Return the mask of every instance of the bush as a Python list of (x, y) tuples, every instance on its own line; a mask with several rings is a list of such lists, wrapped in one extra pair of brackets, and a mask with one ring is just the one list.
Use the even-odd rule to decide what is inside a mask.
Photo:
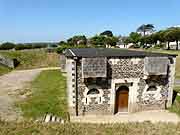
[(62, 45), (58, 47), (57, 46), (56, 52), (60, 54), (61, 53), (67, 49), (71, 48), (73, 47), (67, 44), (63, 44), (65, 45)]
[(32, 44), (32, 49), (42, 48), (46, 48), (47, 46), (48, 45), (44, 44), (38, 43), (40, 44)]
[(89, 48), (87, 46), (82, 44), (74, 46), (68, 45), (69, 44), (65, 44), (60, 46), (56, 49), (56, 52), (60, 54), (61, 53), (67, 49), (72, 48)]
[(15, 50), (21, 50), (28, 49), (32, 49), (33, 48), (32, 45), (29, 45), (19, 44), (15, 46)]
[(0, 50), (9, 50), (14, 48), (15, 46), (15, 44), (8, 42), (4, 43), (0, 45)]
[(15, 46), (15, 50), (19, 50), (30, 49), (45, 48), (47, 46), (44, 44), (18, 44)]
[(155, 49), (159, 49), (164, 48), (165, 44), (158, 44), (154, 46)]

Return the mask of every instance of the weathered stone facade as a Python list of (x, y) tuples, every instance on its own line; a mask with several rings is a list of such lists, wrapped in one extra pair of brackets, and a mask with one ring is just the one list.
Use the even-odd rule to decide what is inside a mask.
[[(83, 78), (82, 77), (82, 70), (81, 65), (82, 67), (82, 61), (80, 60), (77, 65), (77, 75), (78, 81), (77, 85), (78, 91), (78, 109), (79, 115), (92, 114), (108, 114), (110, 113), (109, 104), (110, 99), (109, 95), (111, 91), (108, 88), (108, 84), (101, 84), (101, 86), (100, 86), (96, 84), (90, 83), (92, 84), (87, 84), (85, 83)], [(101, 92), (99, 94), (89, 95), (87, 95), (88, 91), (93, 88), (97, 89)]]
[[(111, 82), (113, 80), (120, 79), (139, 78), (143, 78), (144, 60), (143, 58), (138, 58), (134, 59), (128, 58), (110, 58), (112, 59), (108, 59), (107, 71), (108, 71), (107, 79), (106, 83), (102, 83), (100, 86), (96, 84), (86, 84), (82, 76), (82, 62), (80, 59), (77, 65), (77, 70), (78, 76), (77, 74), (78, 81), (77, 85), (78, 89), (78, 109), (79, 115), (92, 114), (110, 114), (114, 113), (114, 109), (111, 108), (110, 105), (110, 95), (112, 93)], [(97, 88), (101, 93), (94, 96), (88, 96), (87, 94), (88, 90), (89, 90), (93, 88)], [(125, 83), (120, 83), (122, 84), (118, 86), (125, 85)], [(101, 102), (98, 102), (98, 101), (101, 97)], [(114, 90), (117, 90), (117, 88), (114, 88)], [(90, 101), (90, 102), (87, 101), (91, 100)]]
[(131, 59), (133, 58), (117, 58), (113, 59), (109, 59), (108, 64), (109, 62), (108, 71), (110, 77), (111, 75), (112, 79), (116, 79), (133, 78), (138, 78), (143, 77), (144, 60), (144, 59), (137, 58)]
[[(171, 105), (172, 101), (172, 96), (175, 68), (175, 58), (168, 58), (167, 66), (167, 74), (158, 74), (152, 75), (145, 71), (146, 70), (145, 65), (146, 67), (145, 61), (146, 57), (107, 57), (107, 62), (106, 68), (102, 67), (102, 70), (107, 69), (107, 75), (102, 77), (95, 77), (96, 74), (93, 74), (93, 77), (89, 77), (87, 78), (83, 77), (83, 67), (82, 57), (73, 59), (69, 58), (67, 63), (71, 66), (67, 68), (66, 67), (68, 76), (68, 89), (69, 105), (70, 115), (87, 115), (91, 114), (102, 115), (113, 114), (117, 113), (117, 109), (116, 104), (117, 100), (117, 92), (120, 87), (124, 86), (128, 88), (128, 106), (127, 111), (128, 113), (146, 110), (165, 109)], [(98, 65), (98, 68), (101, 68), (101, 66)], [(96, 69), (97, 74), (98, 73), (98, 69)], [(85, 72), (88, 72), (87, 68)], [(89, 73), (88, 76), (92, 76)]]

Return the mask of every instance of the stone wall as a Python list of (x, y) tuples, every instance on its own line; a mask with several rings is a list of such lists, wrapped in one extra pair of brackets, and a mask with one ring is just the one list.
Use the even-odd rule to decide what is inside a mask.
[(109, 63), (108, 72), (109, 76), (113, 79), (117, 79), (134, 78), (139, 78), (143, 77), (144, 73), (143, 71), (144, 67), (144, 59), (142, 58), (117, 58), (113, 59), (110, 59), (108, 63)]
[[(145, 110), (161, 109), (165, 109), (167, 101), (171, 101), (172, 91), (170, 91), (170, 87), (172, 90), (172, 86), (170, 86), (173, 82), (174, 70), (175, 64), (171, 64), (168, 71), (167, 75), (148, 75), (148, 76), (144, 74), (144, 58), (108, 58), (107, 61), (107, 76), (104, 81), (98, 83), (87, 83), (86, 78), (83, 78), (82, 71), (82, 59), (78, 59), (77, 63), (73, 60), (70, 61), (71, 65), (70, 70), (72, 71), (68, 73), (71, 76), (69, 81), (71, 81), (69, 89), (69, 93), (70, 99), (69, 101), (73, 110), (74, 115), (77, 108), (78, 115), (95, 114), (113, 114), (114, 112), (116, 91), (119, 85), (129, 85), (129, 98), (128, 111), (133, 112)], [(98, 90), (98, 92), (93, 94), (88, 94), (89, 91), (94, 88)], [(76, 90), (76, 86), (75, 82), (77, 76), (77, 92)], [(76, 71), (77, 69), (77, 75)]]
[(96, 77), (106, 77), (107, 73), (107, 58), (105, 57), (99, 57), (97, 58), (82, 58), (82, 69), (83, 73), (82, 71), (83, 75), (82, 73), (83, 78)]
[(17, 61), (18, 60), (8, 58), (1, 55), (0, 56), (0, 64), (1, 64), (10, 68), (15, 68)]
[(60, 67), (62, 72), (65, 72), (66, 66), (66, 59), (65, 55), (61, 54), (59, 56), (60, 63)]
[[(138, 84), (139, 88), (137, 92), (138, 92), (137, 101), (138, 106), (137, 111), (147, 110), (164, 109), (166, 108), (166, 103), (168, 95), (169, 86), (168, 81), (168, 77), (166, 76), (154, 76), (147, 79), (140, 79), (139, 83)], [(158, 88), (155, 90), (149, 90), (147, 89), (151, 86)], [(155, 77), (156, 79), (154, 80), (151, 78)]]
[[(100, 86), (96, 84), (87, 84), (85, 83), (83, 78), (82, 77), (82, 69), (81, 67), (82, 61), (80, 60), (77, 65), (78, 83), (77, 85), (78, 89), (78, 111), (79, 115), (92, 114), (109, 114), (110, 112), (110, 108), (109, 110), (110, 104), (109, 105), (110, 98), (110, 94), (111, 90), (109, 89), (107, 84), (101, 84), (101, 86)], [(93, 88), (94, 88), (98, 90), (99, 92), (99, 94), (89, 95), (87, 95), (88, 91)]]

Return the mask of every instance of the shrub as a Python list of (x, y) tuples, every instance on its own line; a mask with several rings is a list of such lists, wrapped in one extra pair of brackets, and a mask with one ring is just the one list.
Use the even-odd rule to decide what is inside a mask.
[(48, 45), (44, 44), (38, 43), (40, 44), (32, 44), (32, 49), (42, 48), (46, 48), (47, 46)]
[(72, 48), (87, 48), (87, 46), (82, 44), (74, 46), (68, 45), (69, 44), (65, 44), (60, 46), (56, 49), (56, 50), (57, 53), (61, 53), (67, 49)]
[(7, 42), (0, 45), (0, 50), (9, 50), (14, 48), (15, 46), (15, 44), (13, 43)]
[(158, 44), (154, 46), (155, 49), (159, 49), (164, 48), (165, 44)]
[(44, 48), (47, 46), (44, 44), (17, 44), (15, 47), (16, 50), (20, 50), (29, 49), (35, 49), (40, 48)]
[(28, 49), (32, 49), (33, 48), (32, 45), (28, 44), (30, 45), (18, 44), (15, 46), (15, 50), (21, 50)]
[(67, 44), (63, 44), (65, 45), (62, 45), (58, 47), (57, 46), (56, 52), (60, 54), (61, 53), (67, 49), (71, 48), (73, 47)]

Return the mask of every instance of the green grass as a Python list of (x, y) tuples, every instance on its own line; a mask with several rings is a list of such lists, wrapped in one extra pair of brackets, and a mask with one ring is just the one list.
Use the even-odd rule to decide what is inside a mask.
[(11, 71), (11, 69), (4, 66), (0, 65), (0, 76), (7, 73)]
[(0, 51), (0, 54), (11, 58), (16, 58), (20, 63), (16, 69), (31, 69), (35, 68), (48, 67), (59, 66), (59, 55), (56, 53), (48, 53), (44, 50), (37, 50), (33, 49), (35, 50), (30, 50), (14, 51)]
[(22, 101), (16, 104), (22, 109), (22, 110), (25, 117), (28, 118), (32, 118), (36, 119), (40, 117), (42, 117), (47, 113), (51, 113), (57, 116), (60, 116), (64, 118), (67, 116), (67, 112), (66, 89), (66, 82), (65, 78), (59, 70), (49, 70), (45, 71), (42, 71), (38, 77), (32, 82), (31, 91), (32, 91), (32, 95), (24, 101), (22, 103)]
[(179, 92), (180, 94), (180, 86), (174, 86), (174, 91)]
[(169, 109), (171, 112), (174, 112), (180, 116), (180, 96), (177, 96), (174, 103), (173, 104)]
[[(176, 96), (176, 98), (173, 104), (169, 109), (169, 111), (174, 112), (180, 116), (180, 96)], [(180, 86), (175, 86), (174, 88), (174, 92), (175, 91), (180, 93)]]
[(15, 122), (6, 122), (0, 121), (0, 135), (179, 135), (180, 133), (180, 124), (164, 123), (159, 123), (153, 124), (149, 122), (137, 123), (132, 123), (112, 124), (87, 124), (79, 123), (81, 124), (76, 123), (56, 124), (46, 124), (31, 122), (13, 123)]

